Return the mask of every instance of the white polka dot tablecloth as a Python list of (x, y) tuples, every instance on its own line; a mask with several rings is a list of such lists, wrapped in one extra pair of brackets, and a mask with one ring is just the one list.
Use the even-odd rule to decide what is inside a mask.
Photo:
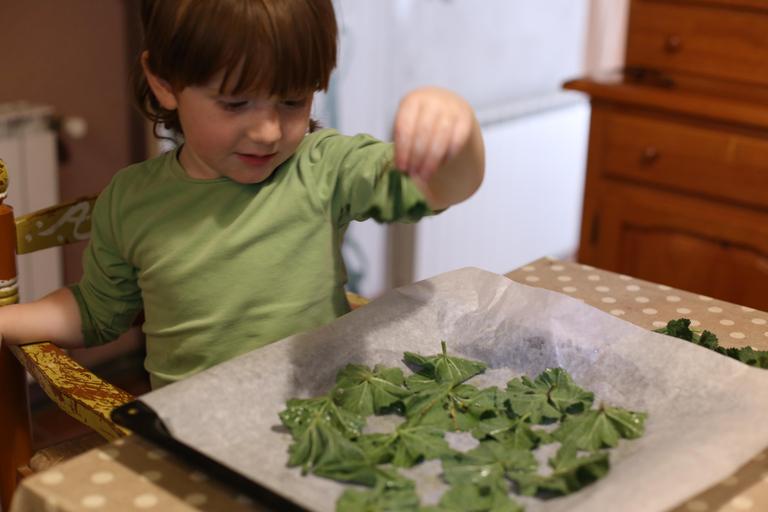
[[(179, 512), (201, 511), (228, 512), (263, 510), (243, 497), (210, 480), (206, 476), (136, 436), (130, 436), (86, 453), (23, 481), (16, 492), (10, 512), (87, 512), (91, 511), (132, 512), (146, 511)], [(668, 320), (684, 317), (691, 319), (696, 327), (713, 331), (725, 346), (743, 347), (749, 345), (761, 350), (768, 350), (768, 314), (664, 286), (569, 262), (543, 258), (506, 275), (518, 282), (563, 293), (644, 328), (653, 329), (665, 325)], [(768, 454), (760, 453), (731, 477), (697, 496), (692, 497), (670, 512), (707, 512), (768, 511)]]
[[(743, 348), (747, 345), (759, 350), (768, 350), (768, 313), (657, 284), (575, 263), (548, 258), (543, 258), (507, 274), (509, 278), (517, 282), (566, 294), (592, 306), (644, 328), (653, 329), (665, 326), (670, 319), (689, 318), (693, 328), (711, 331), (716, 334), (722, 346)], [(743, 511), (768, 512), (768, 450), (758, 454), (734, 475), (696, 497), (690, 499), (669, 512), (732, 512)]]
[(249, 512), (265, 510), (247, 498), (209, 479), (207, 475), (189, 466), (137, 436), (129, 436), (88, 452), (23, 481), (14, 496), (11, 512), (88, 512), (92, 511), (117, 512), (189, 512), (193, 511), (216, 512)]
[(768, 313), (714, 299), (709, 297), (670, 288), (662, 284), (657, 284), (575, 263), (544, 258), (506, 274), (510, 279), (525, 284), (563, 293), (636, 325), (650, 329), (664, 327), (670, 319), (687, 318), (691, 320), (691, 328), (708, 330), (716, 334), (722, 346), (743, 348), (747, 345), (759, 350), (768, 350)]

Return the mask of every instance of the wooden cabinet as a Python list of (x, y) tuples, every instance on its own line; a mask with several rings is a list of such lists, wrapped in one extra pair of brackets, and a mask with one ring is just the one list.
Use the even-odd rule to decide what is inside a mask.
[(593, 101), (579, 262), (764, 310), (768, 309), (768, 0), (631, 0), (625, 71), (571, 81), (564, 87), (588, 93)]

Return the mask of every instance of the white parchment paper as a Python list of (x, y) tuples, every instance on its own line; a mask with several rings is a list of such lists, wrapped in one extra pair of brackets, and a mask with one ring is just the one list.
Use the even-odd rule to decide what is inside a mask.
[[(562, 294), (521, 285), (499, 275), (468, 267), (397, 289), (322, 328), (291, 337), (141, 397), (161, 416), (175, 437), (311, 510), (334, 511), (337, 498), (348, 486), (310, 475), (302, 476), (299, 469), (286, 467), (291, 436), (277, 417), (288, 399), (318, 397), (332, 390), (337, 372), (348, 364), (400, 366), (408, 376), (412, 371), (402, 360), (404, 350), (431, 356), (440, 352), (440, 340), (446, 340), (449, 354), (488, 363), (488, 371), (468, 382), (481, 387), (493, 385), (503, 388), (511, 378), (526, 375), (534, 377), (547, 368), (561, 366), (569, 372), (577, 384), (595, 393), (597, 401), (647, 413), (646, 432), (640, 440), (624, 441), (611, 454), (611, 470), (605, 478), (573, 495), (557, 499), (527, 501), (528, 511), (664, 511), (726, 478), (768, 444), (768, 374), (692, 344), (637, 327)], [(439, 461), (426, 464), (417, 487), (424, 501), (434, 501), (440, 487), (427, 473), (439, 474)]]

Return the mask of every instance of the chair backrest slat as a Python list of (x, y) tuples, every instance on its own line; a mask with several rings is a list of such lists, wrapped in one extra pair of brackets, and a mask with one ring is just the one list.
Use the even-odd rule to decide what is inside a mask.
[(91, 214), (98, 194), (63, 203), (15, 218), (16, 230), (16, 250), (19, 255), (70, 243), (89, 239), (91, 228)]

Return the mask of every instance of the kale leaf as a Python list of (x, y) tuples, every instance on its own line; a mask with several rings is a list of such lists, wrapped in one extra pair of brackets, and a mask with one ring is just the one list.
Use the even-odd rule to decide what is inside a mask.
[(690, 329), (691, 320), (684, 318), (679, 319), (669, 321), (665, 327), (654, 330), (656, 332), (683, 339), (737, 360), (748, 365), (764, 369), (768, 369), (768, 351), (762, 351), (756, 350), (751, 347), (737, 348), (727, 348), (719, 346), (719, 341), (716, 335), (707, 330), (701, 331)]

